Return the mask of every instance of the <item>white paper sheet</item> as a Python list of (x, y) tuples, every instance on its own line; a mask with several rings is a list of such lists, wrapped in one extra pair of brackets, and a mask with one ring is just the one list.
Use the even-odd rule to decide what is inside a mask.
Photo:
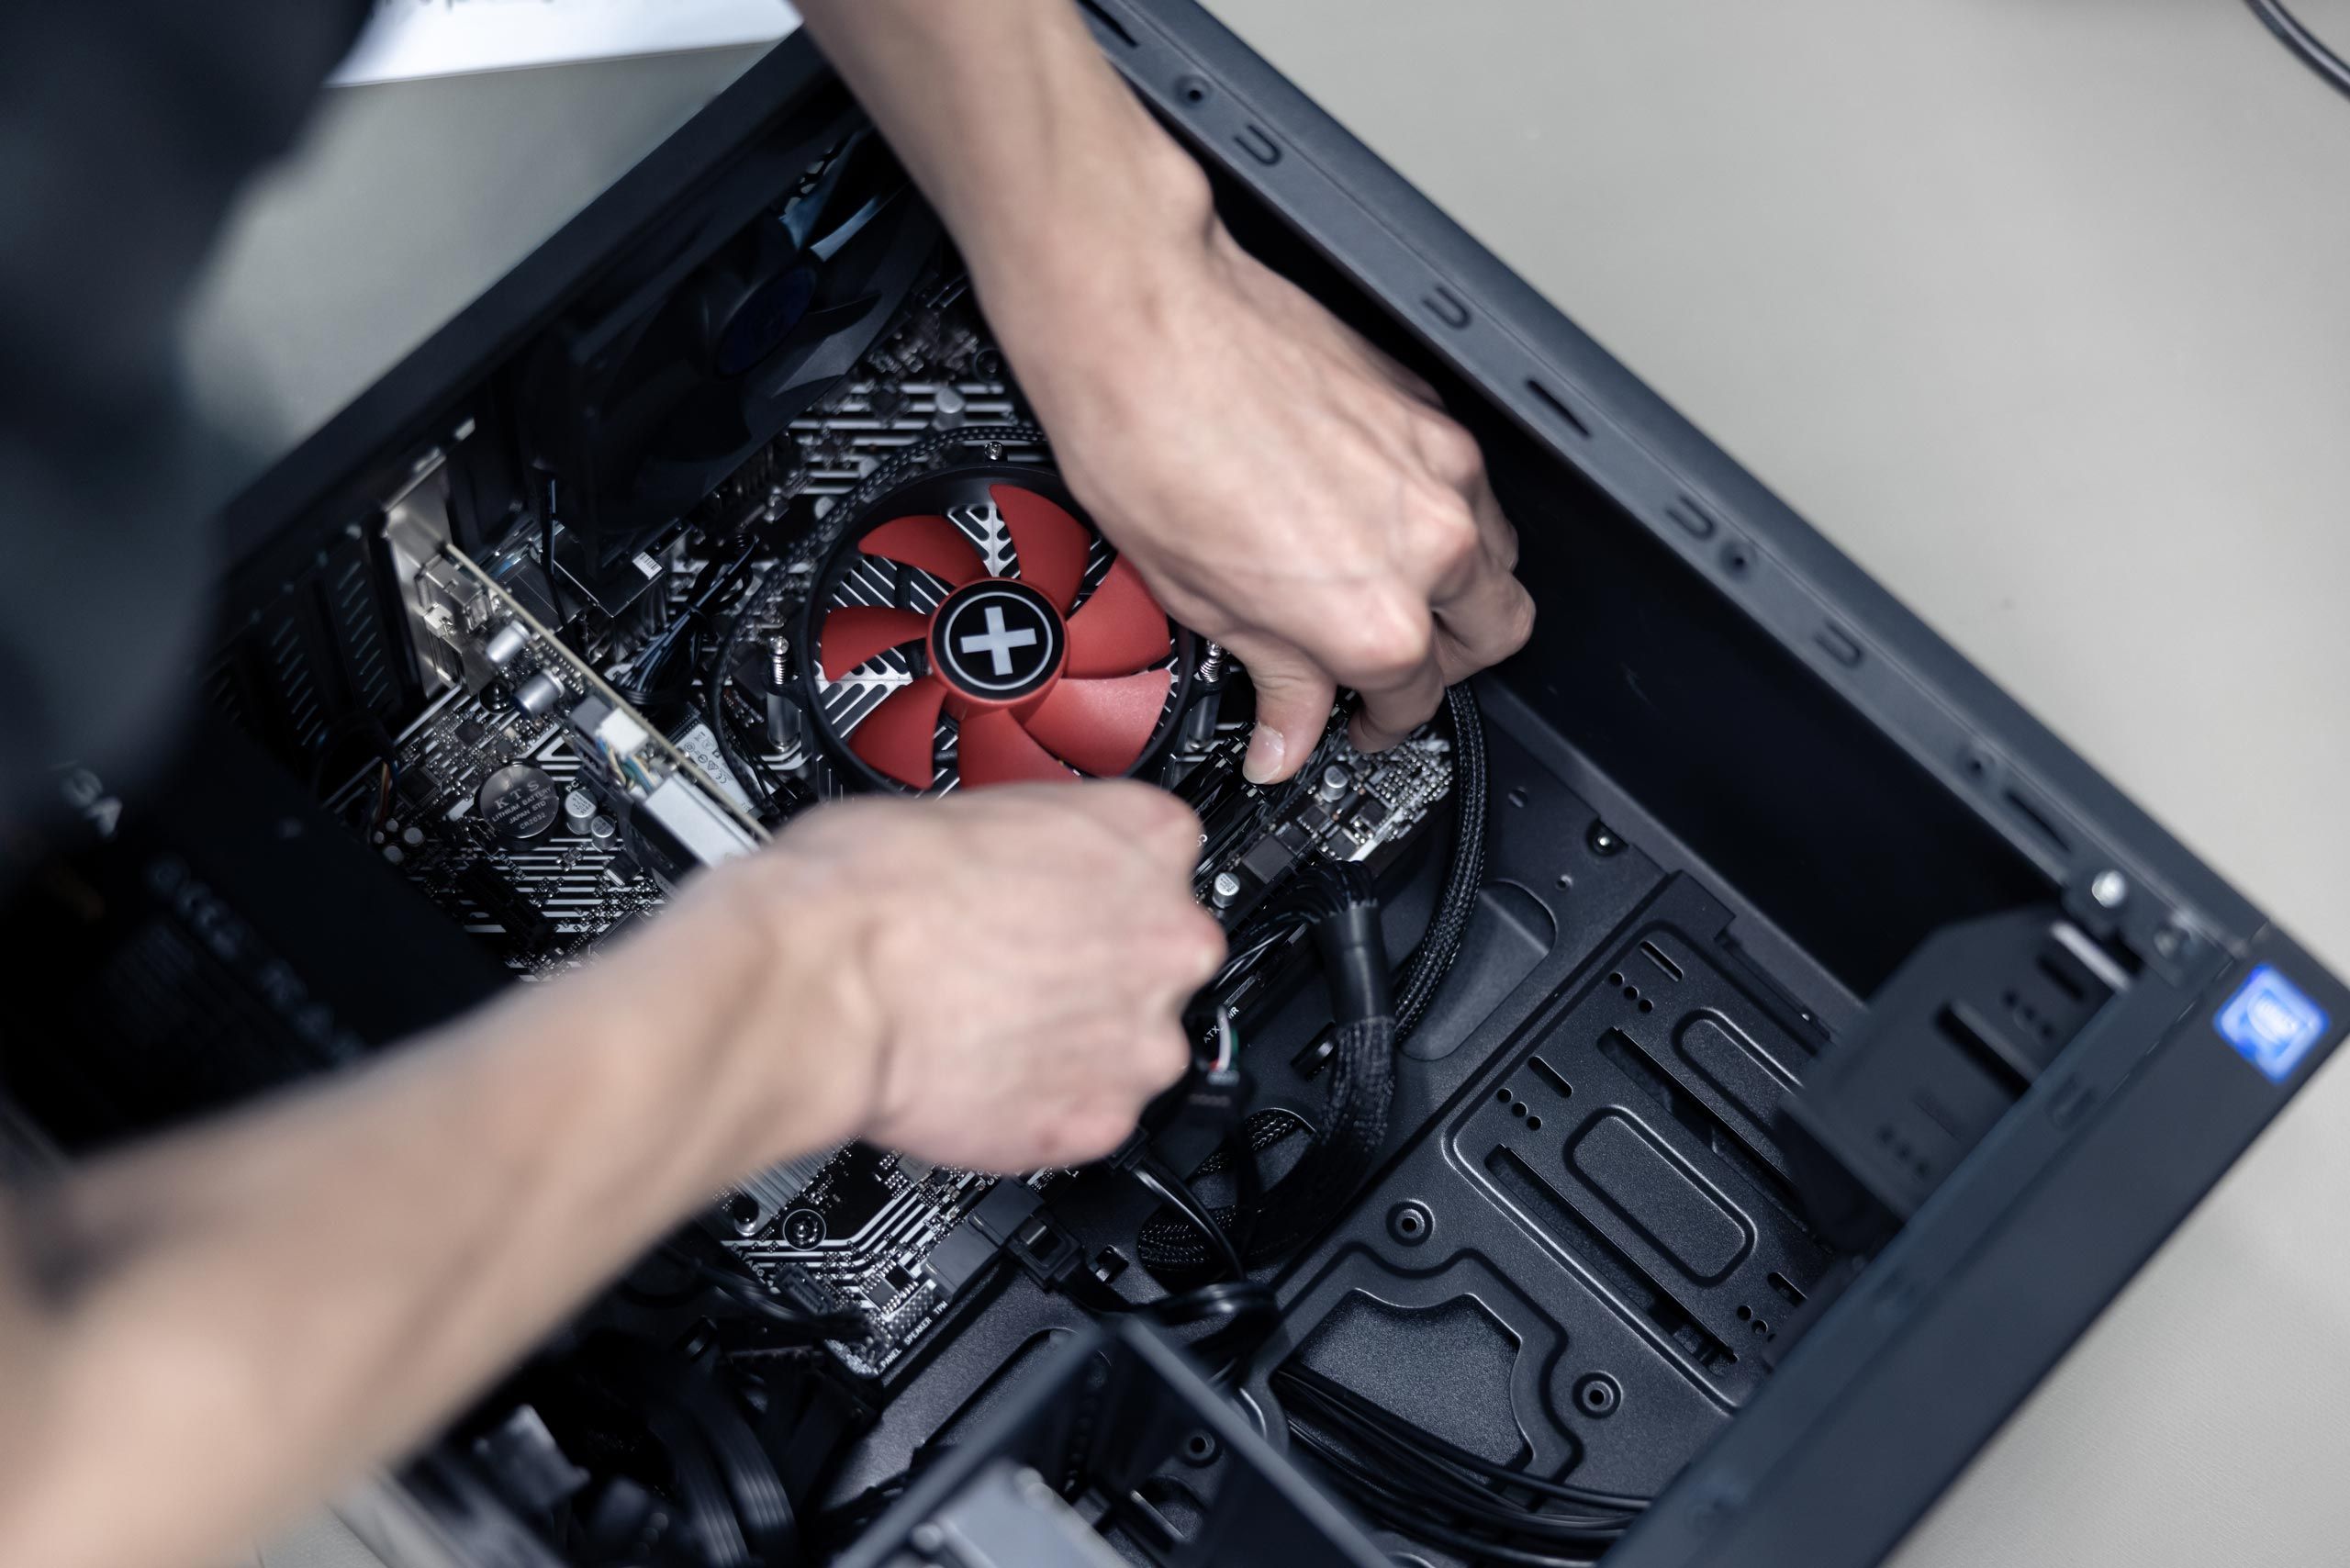
[(333, 81), (342, 85), (557, 63), (563, 62), (772, 41), (795, 29), (799, 17), (784, 0), (378, 0), (376, 17)]

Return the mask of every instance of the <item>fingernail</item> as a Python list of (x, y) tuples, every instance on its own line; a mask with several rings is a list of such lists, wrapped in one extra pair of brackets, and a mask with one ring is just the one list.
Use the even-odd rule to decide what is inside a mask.
[(1270, 781), (1279, 775), (1286, 752), (1285, 737), (1278, 731), (1260, 723), (1255, 728), (1243, 766), (1244, 778), (1253, 783), (1263, 784)]

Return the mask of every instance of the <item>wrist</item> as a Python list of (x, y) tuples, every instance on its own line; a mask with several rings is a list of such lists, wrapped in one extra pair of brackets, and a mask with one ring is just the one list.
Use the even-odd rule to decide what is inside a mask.
[(872, 1117), (883, 1041), (856, 950), (861, 922), (845, 890), (805, 887), (813, 873), (786, 851), (769, 850), (705, 873), (641, 939), (596, 967), (596, 995), (580, 997), (621, 1072), (636, 1075), (649, 1113), (674, 1105), (670, 1121), (708, 1161), (706, 1185), (715, 1187), (768, 1165), (856, 1137)]
[(1133, 338), (1159, 327), (1177, 330), (1181, 299), (1214, 257), (1222, 233), (1206, 176), (1198, 164), (1134, 106), (1138, 123), (1114, 150), (1094, 149), (1047, 185), (1022, 222), (1018, 212), (998, 236), (964, 248), (981, 305), (1032, 398), (1049, 406), (1065, 382), (1091, 379), (1135, 363)]

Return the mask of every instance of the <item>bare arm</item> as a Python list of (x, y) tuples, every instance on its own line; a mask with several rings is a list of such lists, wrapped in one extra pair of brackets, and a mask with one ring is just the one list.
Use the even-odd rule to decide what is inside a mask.
[[(55, 1568), (151, 1568), (229, 1544), (416, 1441), (679, 1217), (745, 1170), (862, 1133), (951, 1164), (1015, 1167), (1087, 1158), (1109, 1148), (1186, 1058), (1175, 1007), (1219, 960), (1222, 939), (1187, 896), (1197, 825), (1170, 800), (1134, 786), (1106, 786), (947, 803), (874, 802), (815, 812), (772, 852), (711, 875), (641, 937), (579, 976), (517, 996), (366, 1072), (93, 1164), (0, 1215), (0, 1562)], [(1004, 895), (1046, 927), (1035, 945), (973, 935)], [(968, 975), (922, 968), (950, 946), (969, 958)]]
[(1533, 604), (1514, 576), (1517, 541), (1487, 482), (1475, 442), (1440, 409), (1431, 389), (1237, 247), (1214, 216), (1204, 175), (1143, 110), (1102, 55), (1069, 0), (803, 0), (801, 14), (957, 235), (983, 302), (1075, 491), (1180, 620), (1231, 649), (1248, 666), (1259, 699), (1250, 777), (1286, 778), (1305, 761), (1340, 685), (1361, 694), (1357, 740), (1387, 745), (1434, 713), (1443, 688), (1515, 652), (1531, 633)]

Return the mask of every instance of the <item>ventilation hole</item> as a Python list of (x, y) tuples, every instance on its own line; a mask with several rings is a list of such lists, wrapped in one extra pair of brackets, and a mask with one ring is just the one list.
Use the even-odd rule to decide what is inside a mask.
[(1558, 1070), (1539, 1056), (1528, 1059), (1528, 1067), (1561, 1098), (1571, 1097), (1572, 1091), (1572, 1086)]
[(1751, 1319), (1752, 1314), (1751, 1307), (1745, 1305), (1741, 1305), (1736, 1308), (1736, 1315), (1740, 1321), (1743, 1322)]
[(1136, 40), (1132, 33), (1097, 0), (1080, 0), (1080, 6), (1129, 49), (1137, 47)]
[(1503, 1103), (1509, 1103), (1513, 1097), (1509, 1088), (1504, 1087), (1497, 1092), (1497, 1101)]
[(1542, 1125), (1541, 1118), (1538, 1115), (1528, 1115), (1526, 1120), (1527, 1128), (1530, 1131), (1539, 1131)]
[(1185, 102), (1195, 106), (1205, 102), (1210, 95), (1210, 89), (1207, 84), (1198, 77), (1185, 77), (1177, 84), (1177, 91)]
[(2061, 853), (2070, 854), (2069, 843), (2043, 813), (2019, 793), (2011, 790), (2005, 794), (2006, 801), (2013, 812), (2040, 833), (2046, 841)]
[(1793, 1307), (1800, 1307), (1807, 1299), (1806, 1294), (1780, 1272), (1773, 1271), (1767, 1275), (1767, 1284)]
[(1529, 378), (1526, 385), (1536, 398), (1579, 436), (1588, 439), (1591, 433), (1589, 427), (1561, 398), (1538, 380)]
[(1608, 984), (1617, 986), (1624, 984), (1624, 976), (1619, 972), (1612, 972), (1608, 977)]
[(1511, 1106), (1512, 1114), (1522, 1118), (1528, 1114), (1527, 1107), (1523, 1102), (1517, 1102)]
[(1637, 986), (1627, 985), (1623, 989), (1623, 995), (1628, 1000), (1638, 1000), (1639, 995)]
[(1685, 978), (1683, 969), (1658, 946), (1652, 941), (1644, 939), (1639, 944), (1639, 951), (1674, 980), (1678, 981)]
[(1652, 1001), (1646, 999), (1640, 999), (1638, 1003), (1638, 1011), (1644, 1014), (1653, 1012), (1654, 1004)]

